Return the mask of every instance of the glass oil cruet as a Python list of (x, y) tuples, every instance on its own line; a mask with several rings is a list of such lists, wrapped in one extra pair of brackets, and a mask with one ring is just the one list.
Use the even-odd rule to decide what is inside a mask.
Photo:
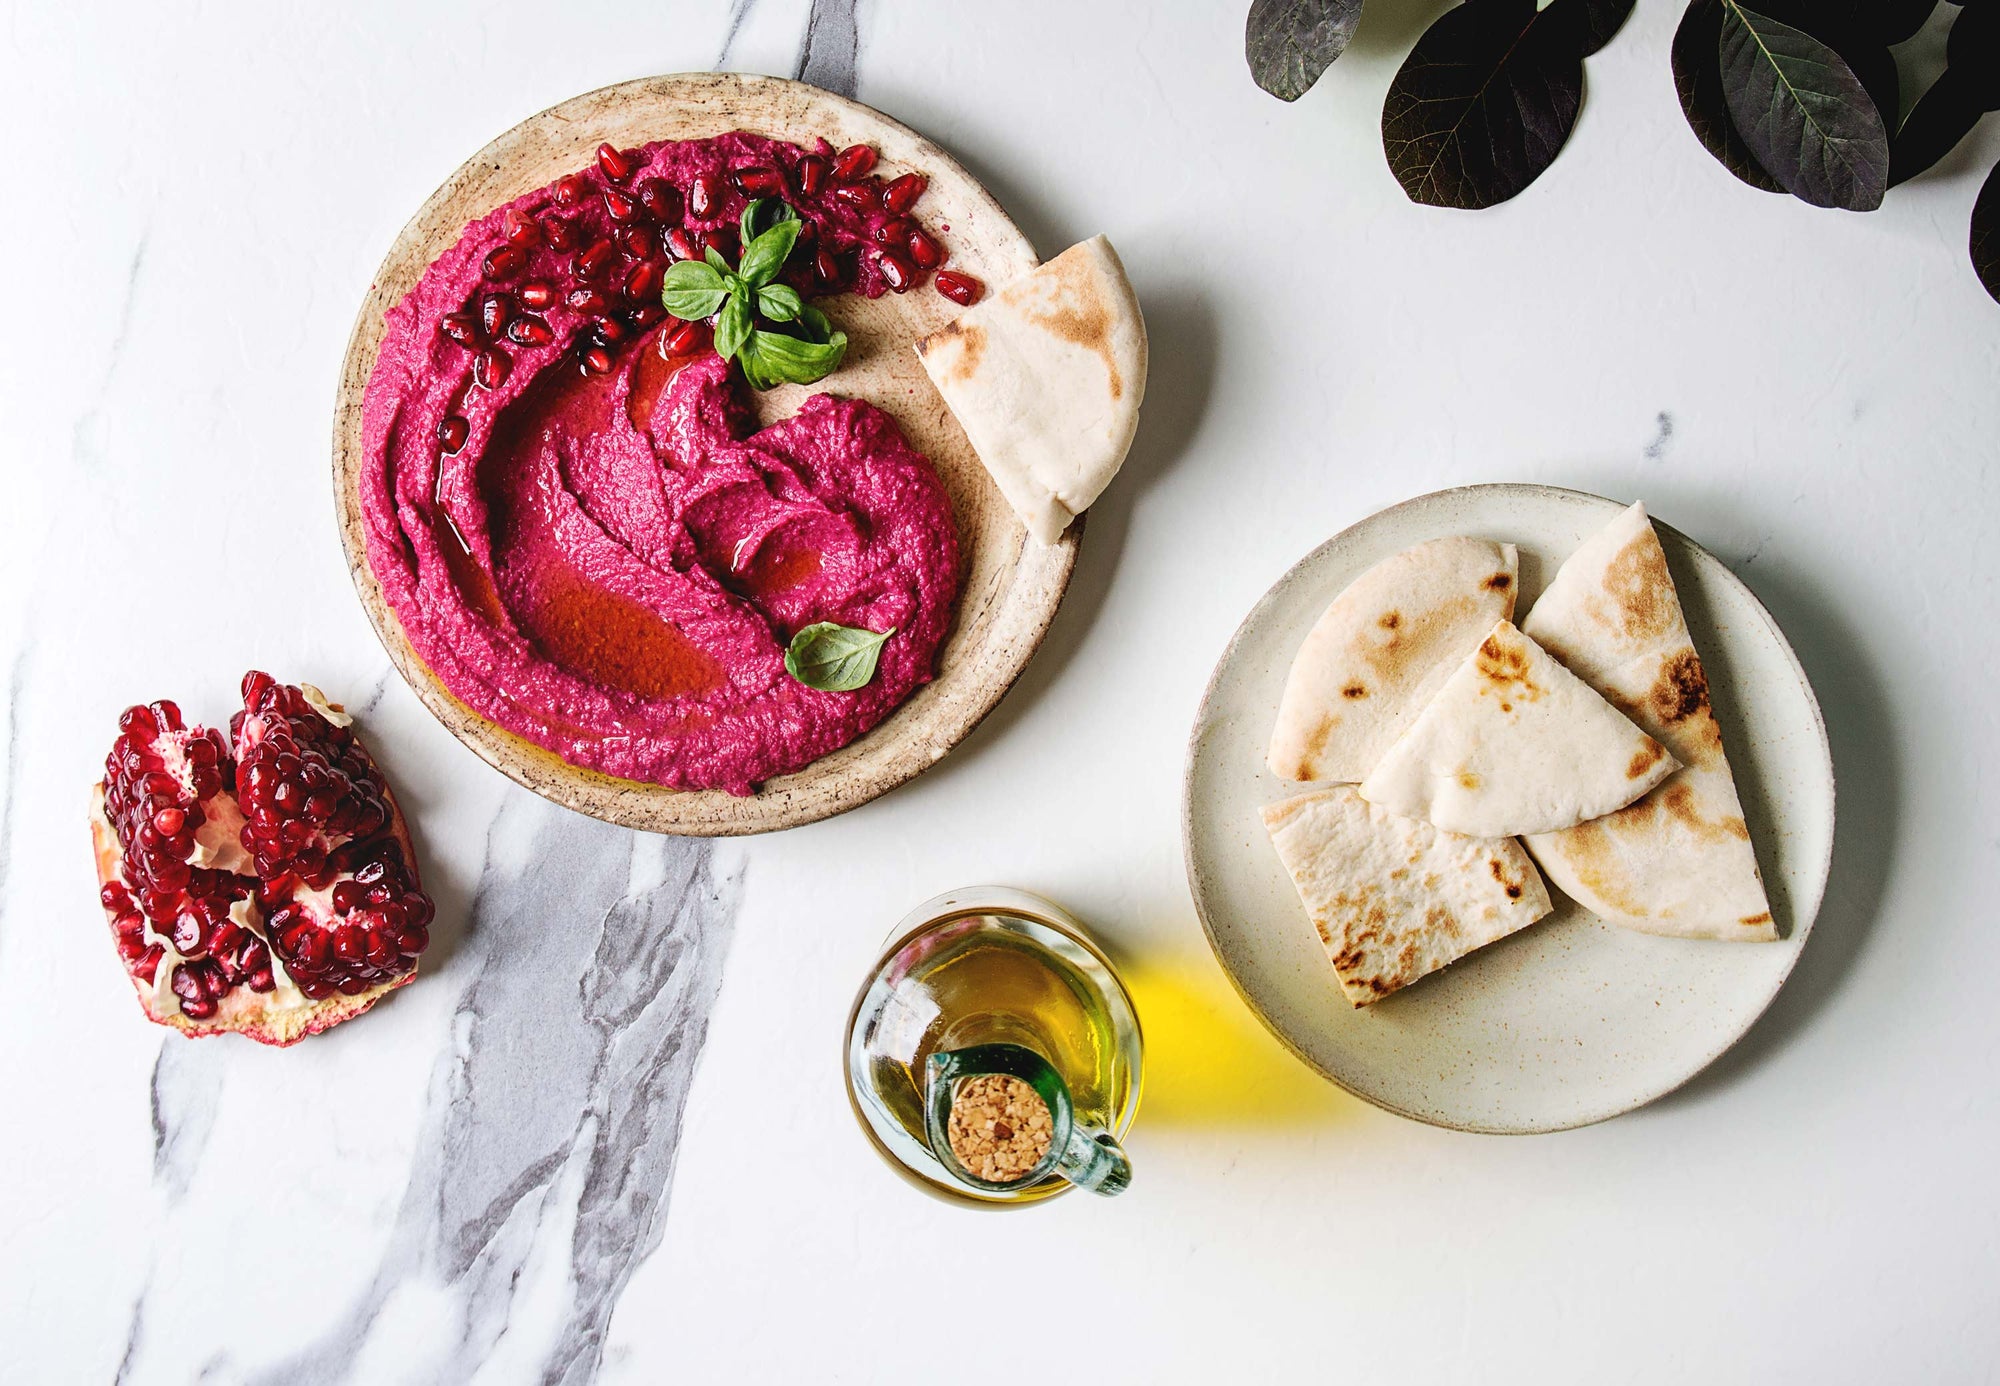
[[(1080, 1186), (1108, 1196), (1128, 1186), (1132, 1168), (1119, 1142), (1136, 1112), (1141, 1083), (1142, 1039), (1133, 1004), (1110, 963), (1072, 916), (1046, 899), (998, 886), (950, 892), (917, 908), (899, 925), (856, 1000), (847, 1028), (846, 1071), (849, 1095), (864, 1130), (896, 1171), (934, 1194), (981, 1205), (1006, 1206), (1036, 1202)], [(1033, 1166), (1004, 1179), (983, 1178), (958, 1157), (948, 1131), (955, 1102), (975, 1080), (995, 1078), (1026, 1085), (1048, 1110), (1047, 1149)]]

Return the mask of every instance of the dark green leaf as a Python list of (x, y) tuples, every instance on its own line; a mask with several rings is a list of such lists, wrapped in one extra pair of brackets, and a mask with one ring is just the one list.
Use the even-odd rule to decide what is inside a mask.
[(753, 316), (745, 295), (732, 293), (719, 314), (714, 332), (715, 351), (725, 359), (735, 357), (753, 330)]
[(1873, 40), (1888, 47), (1907, 41), (1922, 29), (1936, 8), (1938, 0), (1869, 0), (1857, 6), (1857, 20)]
[(1821, 40), (1742, 5), (1739, 0), (1723, 0), (1719, 52), (1724, 95), (1734, 127), (1759, 164), (1788, 191), (1814, 205), (1869, 211), (1879, 206), (1887, 184), (1889, 153), (1886, 127), (1873, 99), (1841, 55)]
[(1957, 75), (1956, 69), (1948, 67), (1922, 96), (1897, 131), (1891, 143), (1891, 160), (1888, 182), (1892, 188), (1930, 169), (1962, 141), (1984, 114), (1978, 98)]
[(757, 291), (757, 310), (763, 316), (779, 323), (791, 322), (800, 316), (804, 308), (803, 300), (796, 290), (787, 285), (777, 284), (768, 286)]
[(810, 384), (831, 373), (843, 361), (847, 345), (845, 334), (834, 330), (824, 342), (807, 341), (786, 334), (756, 330), (742, 347), (741, 360), (746, 379), (755, 389), (770, 389), (782, 383)]
[(2000, 301), (2000, 164), (1997, 164), (1983, 186), (1972, 211), (1970, 238), (1970, 253), (1973, 264), (1983, 286), (1996, 301)]
[[(746, 246), (753, 242), (766, 227), (765, 222), (772, 224), (786, 220), (797, 220), (799, 214), (791, 205), (779, 199), (760, 198), (749, 201), (739, 219), (739, 243)], [(767, 218), (764, 213), (771, 207), (777, 208)]]
[(1693, 0), (1683, 17), (1672, 43), (1671, 60), (1677, 94), (1688, 124), (1711, 155), (1743, 182), (1766, 192), (1783, 193), (1784, 187), (1760, 166), (1732, 124), (1722, 84), (1719, 45), (1722, 16), (1720, 0)]
[(739, 273), (751, 288), (761, 288), (776, 278), (790, 254), (800, 234), (802, 223), (796, 220), (785, 220), (773, 226), (748, 243), (742, 254)]
[(875, 676), (881, 648), (896, 629), (878, 633), (822, 621), (801, 629), (789, 643), (784, 661), (788, 673), (801, 684), (822, 691), (852, 691), (865, 686)]
[(1554, 160), (1572, 130), (1582, 100), (1583, 70), (1571, 14), (1538, 15), (1534, 0), (1467, 0), (1441, 17), (1417, 42), (1391, 84), (1383, 115), (1383, 140), (1390, 167), (1412, 201), (1433, 205), (1480, 209), (1511, 198), (1530, 184)]
[(1555, 13), (1552, 18), (1567, 21), (1575, 27), (1579, 56), (1588, 57), (1600, 51), (1617, 33), (1631, 13), (1636, 0), (1554, 0), (1547, 8)]
[(714, 246), (705, 246), (703, 252), (704, 261), (711, 267), (719, 273), (733, 273), (733, 268)]
[(678, 318), (692, 321), (710, 317), (721, 307), (727, 292), (723, 279), (713, 267), (698, 261), (680, 261), (671, 266), (665, 275), (662, 300), (669, 313)]
[(1295, 101), (1311, 87), (1348, 44), (1360, 19), (1362, 0), (1253, 0), (1246, 24), (1245, 53), (1253, 78), (1262, 89), (1284, 100)]

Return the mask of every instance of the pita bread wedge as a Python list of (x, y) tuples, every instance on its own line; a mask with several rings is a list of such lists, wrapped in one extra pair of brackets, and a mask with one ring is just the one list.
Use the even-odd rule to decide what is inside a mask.
[(1778, 937), (1710, 699), (1706, 675), (1691, 639), (1660, 541), (1642, 505), (1635, 504), (1566, 561), (1524, 624), (1531, 635), (1668, 748), (1684, 766), (1634, 804), (1602, 819), (1558, 833), (1530, 836), (1526, 845), (1565, 893), (1607, 921), (1648, 932), (1691, 938), (1772, 941)]
[(1423, 821), (1396, 817), (1362, 800), (1352, 785), (1311, 792), (1265, 807), (1261, 812), (1273, 842), (1322, 940), (1347, 999), (1356, 1007), (1365, 1006), (1491, 942), (1524, 928), (1550, 912), (1550, 897), (1524, 850), (1513, 840), (1484, 840), (1440, 832)]
[(1416, 719), (1359, 787), (1364, 798), (1402, 816), (1424, 818), (1443, 830), (1482, 837), (1506, 837), (1565, 829), (1620, 809), (1654, 787), (1679, 765), (1664, 747), (1507, 621), (1501, 621), (1451, 674)]
[(1354, 782), (1363, 779), (1423, 708), (1454, 667), (1499, 621), (1512, 616), (1518, 580), (1515, 546), (1456, 536), (1421, 544), (1374, 565), (1339, 594), (1307, 635), (1289, 672), (1267, 757), (1271, 772), (1289, 780)]
[(1135, 433), (1147, 376), (1148, 348), (1143, 316), (1120, 261), (1107, 238), (1085, 240), (999, 290), (914, 346), (924, 366), (1000, 490), (1037, 540), (1052, 545), (1073, 519), (1096, 499), (1120, 468)]

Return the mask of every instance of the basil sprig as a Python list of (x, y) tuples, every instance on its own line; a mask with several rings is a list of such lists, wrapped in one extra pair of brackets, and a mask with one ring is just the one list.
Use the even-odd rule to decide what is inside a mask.
[(852, 691), (867, 685), (875, 675), (881, 648), (896, 628), (880, 633), (821, 621), (801, 629), (790, 643), (785, 658), (786, 671), (798, 682), (820, 691)]
[[(746, 206), (740, 220), (741, 257), (735, 268), (713, 247), (706, 248), (703, 259), (677, 262), (665, 275), (662, 301), (670, 315), (689, 322), (715, 317), (714, 342), (718, 355), (738, 363), (751, 387), (764, 391), (783, 383), (811, 384), (834, 371), (844, 358), (848, 339), (794, 289), (776, 281), (797, 242), (802, 226), (795, 209), (780, 200), (756, 199)], [(759, 221), (767, 219), (772, 223), (759, 231)], [(758, 326), (759, 318), (774, 325), (770, 328)], [(764, 216), (775, 200), (776, 211)]]

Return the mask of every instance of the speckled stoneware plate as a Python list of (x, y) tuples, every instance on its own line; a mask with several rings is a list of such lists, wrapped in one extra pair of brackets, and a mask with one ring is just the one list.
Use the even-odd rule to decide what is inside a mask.
[(1394, 1112), (1445, 1127), (1491, 1133), (1545, 1132), (1583, 1125), (1634, 1109), (1680, 1086), (1734, 1043), (1766, 1008), (1791, 971), (1810, 931), (1829, 872), (1834, 826), (1834, 776), (1823, 723), (1809, 682), (1775, 621), (1739, 579), (1695, 542), (1655, 520), (1701, 656), (1782, 940), (1771, 944), (1670, 940), (1610, 926), (1553, 891), (1557, 908), (1547, 919), (1361, 1011), (1351, 1009), (1257, 814), (1260, 806), (1297, 791), (1265, 768), (1265, 752), (1287, 671), (1304, 636), (1334, 595), (1374, 562), (1429, 538), (1466, 534), (1520, 545), (1520, 613), (1579, 542), (1616, 516), (1626, 503), (1539, 485), (1484, 485), (1428, 494), (1383, 511), (1347, 529), (1294, 566), (1249, 613), (1215, 669), (1191, 737), (1184, 800), (1185, 850), (1194, 900), (1217, 956), (1251, 1007), (1295, 1053), (1341, 1087)]
[(953, 264), (996, 286), (1036, 266), (1035, 249), (983, 187), (941, 148), (872, 109), (804, 84), (775, 78), (702, 73), (637, 80), (585, 94), (526, 120), (475, 154), (430, 198), (398, 236), (363, 302), (345, 358), (336, 410), (333, 467), (337, 512), (347, 557), (363, 606), (399, 671), (442, 723), (485, 760), (529, 789), (579, 811), (633, 827), (689, 835), (743, 835), (807, 823), (855, 807), (899, 785), (943, 757), (996, 705), (1035, 651), (1054, 616), (1074, 565), (1081, 521), (1056, 546), (1037, 545), (1007, 507), (910, 347), (961, 311), (928, 286), (871, 302), (848, 294), (825, 303), (851, 341), (843, 368), (813, 387), (790, 386), (756, 397), (761, 424), (792, 414), (809, 393), (824, 390), (870, 400), (886, 410), (937, 467), (956, 511), (964, 570), (955, 625), (941, 652), (939, 674), (866, 736), (745, 798), (718, 791), (677, 791), (582, 770), (479, 717), (449, 694), (411, 648), (366, 562), (357, 484), (362, 467), (362, 397), (383, 333), (383, 317), (470, 222), (509, 200), (590, 164), (600, 142), (629, 147), (664, 139), (702, 138), (740, 129), (806, 144), (822, 135), (837, 147), (864, 141), (879, 148), (883, 177), (920, 169), (931, 181), (919, 210), (927, 224), (945, 227)]

